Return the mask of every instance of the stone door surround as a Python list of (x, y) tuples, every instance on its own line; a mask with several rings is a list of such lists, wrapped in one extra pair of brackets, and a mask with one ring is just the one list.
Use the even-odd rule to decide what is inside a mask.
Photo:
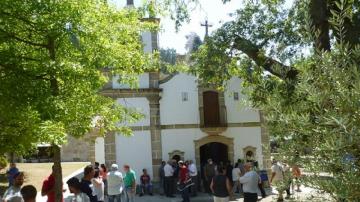
[(195, 150), (195, 157), (196, 163), (198, 168), (200, 168), (200, 147), (206, 144), (214, 142), (221, 143), (227, 146), (228, 148), (228, 158), (232, 163), (234, 160), (234, 142), (233, 138), (226, 137), (221, 135), (210, 135), (212, 136), (207, 136), (202, 138), (198, 140), (194, 140)]

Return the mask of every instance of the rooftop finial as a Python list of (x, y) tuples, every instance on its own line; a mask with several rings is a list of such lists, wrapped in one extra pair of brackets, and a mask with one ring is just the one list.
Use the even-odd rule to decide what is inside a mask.
[(207, 16), (204, 23), (200, 23), (202, 24), (200, 25), (205, 27), (205, 37), (208, 37), (208, 28), (214, 26), (208, 23), (208, 21)]

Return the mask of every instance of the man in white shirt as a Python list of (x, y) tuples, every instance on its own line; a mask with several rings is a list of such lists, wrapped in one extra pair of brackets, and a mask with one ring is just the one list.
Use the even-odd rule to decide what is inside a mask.
[(233, 188), (233, 194), (234, 194), (240, 191), (241, 187), (240, 185), (241, 185), (239, 180), (241, 175), (242, 175), (240, 168), (239, 169), (238, 164), (237, 162), (232, 170), (232, 174)]
[(114, 202), (116, 199), (116, 202), (121, 202), (121, 195), (124, 188), (123, 180), (123, 176), (121, 172), (118, 169), (118, 165), (116, 164), (112, 164), (111, 169), (111, 171), (107, 174), (108, 192), (108, 196), (109, 202)]
[(279, 182), (284, 180), (282, 179), (284, 179), (282, 166), (278, 164), (279, 163), (275, 160), (272, 161), (273, 164), (271, 168), (272, 174), (270, 181), (270, 183), (274, 183)]
[[(270, 185), (272, 185), (274, 182), (277, 187), (278, 195), (278, 200), (276, 201), (283, 201), (283, 193), (286, 188), (284, 188), (284, 170), (282, 166), (274, 159), (273, 158), (272, 163), (273, 164), (271, 168), (272, 173), (270, 181)], [(289, 196), (288, 194), (286, 198), (289, 198)]]
[(197, 168), (195, 164), (191, 159), (189, 162), (189, 168), (188, 166), (189, 174), (189, 175), (191, 178), (192, 183), (194, 183), (194, 185), (192, 185), (190, 189), (192, 190), (190, 190), (191, 192), (191, 196), (193, 197), (197, 196)]
[(251, 169), (252, 167), (252, 163), (246, 163), (244, 166), (245, 170), (245, 174), (241, 177), (240, 178), (240, 183), (244, 184), (243, 185), (244, 198), (244, 202), (256, 202), (258, 198), (257, 194), (258, 190), (259, 177), (257, 173)]
[(174, 194), (174, 189), (173, 191), (174, 183), (174, 177), (173, 179), (174, 170), (172, 166), (171, 167), (172, 162), (170, 161), (168, 161), (164, 167), (164, 191), (167, 197), (172, 197), (170, 198), (176, 197), (172, 194)]

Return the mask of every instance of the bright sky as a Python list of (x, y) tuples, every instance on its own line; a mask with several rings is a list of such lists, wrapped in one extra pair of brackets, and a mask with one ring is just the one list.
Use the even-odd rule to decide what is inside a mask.
[[(180, 29), (178, 33), (176, 33), (175, 28), (175, 23), (169, 18), (161, 18), (161, 31), (159, 37), (160, 48), (172, 48), (176, 49), (178, 53), (182, 54), (186, 52), (185, 47), (186, 40), (185, 36), (192, 32), (197, 33), (202, 39), (205, 34), (205, 28), (199, 25), (204, 22), (207, 17), (209, 24), (213, 24), (213, 27), (209, 28), (209, 33), (218, 28), (224, 23), (232, 19), (228, 14), (233, 13), (240, 7), (242, 0), (232, 0), (224, 5), (221, 0), (199, 0), (201, 5), (191, 12), (190, 16), (191, 20), (189, 24), (185, 23)], [(126, 4), (126, 0), (111, 0), (121, 7)], [(143, 0), (134, 0), (135, 6), (140, 5)]]
[(201, 5), (195, 10), (190, 13), (191, 19), (190, 24), (184, 24), (180, 29), (178, 33), (176, 33), (175, 28), (175, 23), (168, 18), (166, 19), (162, 19), (162, 30), (159, 37), (160, 43), (160, 47), (165, 48), (176, 48), (177, 52), (182, 54), (186, 52), (185, 47), (186, 40), (185, 36), (192, 32), (197, 33), (202, 39), (205, 35), (205, 27), (201, 26), (201, 23), (204, 23), (207, 17), (209, 24), (214, 25), (209, 28), (209, 34), (213, 31), (221, 26), (225, 22), (229, 21), (234, 18), (229, 16), (230, 13), (234, 13), (236, 10), (240, 8), (240, 4), (241, 0), (233, 0), (229, 3), (223, 4), (221, 0), (200, 0)]

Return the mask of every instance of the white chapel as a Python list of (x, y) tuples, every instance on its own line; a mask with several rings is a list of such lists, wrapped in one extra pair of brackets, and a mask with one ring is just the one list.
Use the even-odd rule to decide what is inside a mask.
[[(156, 181), (158, 177), (158, 169), (162, 161), (171, 159), (194, 160), (199, 169), (210, 157), (216, 163), (229, 161), (233, 163), (239, 159), (250, 159), (258, 161), (260, 169), (269, 169), (270, 156), (269, 139), (262, 114), (259, 110), (246, 108), (241, 104), (244, 97), (241, 93), (241, 80), (237, 78), (232, 78), (227, 85), (227, 89), (223, 92), (212, 89), (204, 88), (199, 85), (195, 76), (183, 73), (168, 75), (157, 72), (150, 72), (139, 75), (139, 89), (132, 89), (128, 86), (118, 82), (118, 76), (114, 75), (112, 80), (102, 91), (103, 96), (108, 96), (116, 100), (119, 104), (135, 109), (144, 114), (144, 118), (131, 125), (134, 136), (126, 137), (121, 134), (113, 133), (107, 134), (105, 138), (97, 138), (91, 151), (90, 160), (108, 164), (116, 163), (121, 167), (125, 164), (129, 164), (139, 177), (143, 168), (147, 169), (152, 178)], [(151, 52), (158, 49), (158, 33), (147, 32), (142, 34), (145, 52)], [(75, 159), (74, 152), (68, 149), (77, 149), (72, 146), (65, 147), (63, 149), (63, 157), (72, 159), (62, 159), (66, 161)], [(77, 159), (87, 158), (82, 156)], [(85, 154), (80, 152), (80, 156)]]

